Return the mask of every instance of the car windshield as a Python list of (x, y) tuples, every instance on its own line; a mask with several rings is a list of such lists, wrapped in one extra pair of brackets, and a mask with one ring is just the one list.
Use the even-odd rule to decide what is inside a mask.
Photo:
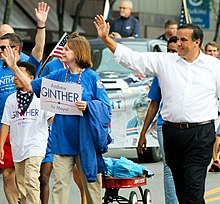
[(97, 70), (96, 71), (100, 73), (104, 72), (108, 72), (125, 73), (132, 73), (133, 71), (126, 68), (121, 65), (116, 63), (113, 58), (113, 56), (110, 50), (106, 48), (105, 48), (102, 53), (103, 57), (102, 56), (101, 62)]
[[(92, 51), (93, 69), (97, 71), (96, 72), (100, 73), (107, 72), (126, 73), (133, 73), (134, 71), (128, 69), (119, 64), (118, 64), (114, 61), (112, 52), (107, 48), (102, 49), (100, 48), (93, 48)], [(125, 45), (128, 47), (134, 50), (142, 52), (147, 51), (147, 46), (143, 46), (143, 44), (139, 44), (141, 45)]]

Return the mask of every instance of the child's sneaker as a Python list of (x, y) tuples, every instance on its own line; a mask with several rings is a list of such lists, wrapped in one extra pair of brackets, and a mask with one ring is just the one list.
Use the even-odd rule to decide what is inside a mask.
[(210, 170), (209, 168), (209, 172), (220, 172), (220, 165), (218, 161), (214, 161), (213, 164), (212, 163)]

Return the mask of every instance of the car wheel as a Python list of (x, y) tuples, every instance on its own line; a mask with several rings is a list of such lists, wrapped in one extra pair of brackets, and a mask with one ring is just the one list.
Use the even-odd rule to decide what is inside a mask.
[(138, 200), (137, 195), (135, 191), (131, 191), (129, 198), (129, 204), (138, 204)]
[(160, 148), (158, 147), (151, 147), (147, 148), (147, 150), (143, 149), (143, 154), (136, 153), (138, 154), (138, 158), (140, 163), (155, 162), (156, 162), (160, 161), (162, 157), (161, 155)]

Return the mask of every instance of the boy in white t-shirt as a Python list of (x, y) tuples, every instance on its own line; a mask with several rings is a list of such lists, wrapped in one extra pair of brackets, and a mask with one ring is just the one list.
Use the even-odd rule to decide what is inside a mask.
[[(11, 143), (13, 160), (15, 165), (15, 170), (18, 188), (21, 195), (21, 203), (31, 204), (40, 202), (40, 184), (39, 179), (41, 162), (44, 157), (46, 152), (48, 133), (48, 120), (51, 124), (54, 114), (40, 109), (40, 99), (37, 98), (33, 92), (27, 92), (23, 87), (22, 83), (14, 76), (14, 81), (17, 91), (9, 96), (6, 102), (2, 120), (2, 125), (0, 143), (0, 163), (3, 161), (4, 155), (3, 147), (10, 128), (10, 141)], [(33, 80), (36, 73), (35, 66), (27, 62), (19, 62), (18, 66), (26, 76)]]

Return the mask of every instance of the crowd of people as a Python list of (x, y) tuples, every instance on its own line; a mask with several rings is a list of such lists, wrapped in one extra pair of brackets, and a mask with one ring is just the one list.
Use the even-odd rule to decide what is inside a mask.
[[(96, 204), (102, 202), (101, 183), (101, 172), (105, 171), (106, 169), (102, 155), (107, 149), (107, 144), (111, 142), (109, 134), (108, 125), (110, 121), (111, 109), (110, 102), (100, 78), (91, 68), (92, 66), (90, 47), (88, 41), (77, 33), (71, 33), (64, 47), (61, 61), (58, 59), (47, 64), (46, 68), (42, 73), (42, 77), (38, 77), (41, 65), (45, 43), (46, 33), (45, 31), (47, 18), (50, 8), (46, 3), (40, 2), (35, 10), (37, 21), (37, 31), (35, 39), (35, 45), (30, 56), (27, 56), (21, 53), (22, 46), (22, 42), (20, 38), (9, 25), (1, 25), (0, 50), (1, 62), (1, 80), (6, 82), (1, 84), (1, 124), (0, 151), (0, 167), (3, 171), (4, 190), (8, 203), (12, 204), (16, 203), (40, 203), (48, 203), (49, 199), (49, 178), (53, 168), (54, 174), (54, 179), (52, 193), (52, 203), (68, 203), (69, 189), (72, 175), (80, 190), (81, 194), (81, 204), (92, 203)], [(41, 87), (43, 78), (51, 79), (55, 81), (78, 85), (81, 89), (81, 99), (74, 101), (74, 106), (81, 112), (83, 116), (72, 114), (56, 114), (41, 109), (40, 96)]]
[[(23, 42), (10, 25), (4, 24), (0, 25), (0, 80), (6, 82), (0, 84), (0, 126), (1, 130), (0, 139), (0, 166), (2, 170), (5, 196), (9, 204), (25, 203), (30, 204), (36, 203), (49, 204), (49, 180), (52, 170), (54, 171), (54, 180), (52, 192), (52, 204), (68, 203), (70, 184), (72, 175), (80, 191), (82, 204), (102, 204), (102, 180), (101, 175), (106, 169), (102, 156), (111, 140), (108, 128), (111, 118), (111, 106), (108, 96), (99, 76), (91, 69), (93, 65), (91, 58), (90, 47), (86, 38), (75, 32), (71, 33), (63, 49), (62, 59), (56, 59), (48, 62), (40, 74), (46, 36), (46, 23), (50, 8), (46, 3), (40, 2), (35, 10), (37, 24), (35, 44), (30, 56), (22, 53)], [(220, 125), (218, 121), (218, 108), (220, 93), (220, 78), (218, 68), (220, 64), (218, 59), (219, 49), (217, 42), (208, 42), (202, 51), (203, 33), (200, 27), (192, 24), (181, 25), (178, 29), (178, 23), (173, 19), (166, 21), (164, 33), (156, 38), (167, 41), (167, 53), (145, 53), (135, 52), (114, 41), (115, 38), (137, 38), (141, 36), (138, 20), (131, 15), (133, 5), (130, 0), (122, 0), (120, 6), (120, 15), (109, 25), (101, 15), (97, 15), (94, 22), (98, 35), (112, 52), (116, 62), (145, 75), (154, 76), (149, 93), (141, 96), (141, 104), (138, 98), (133, 107), (141, 117), (141, 122), (135, 117), (128, 122), (127, 128), (141, 125), (142, 127), (138, 144), (138, 152), (143, 153), (147, 143), (146, 133), (158, 112), (157, 125), (157, 131), (164, 167), (164, 181), (165, 203), (170, 204), (204, 204), (205, 181), (207, 169), (211, 162), (210, 172), (220, 172), (219, 150), (220, 142)], [(58, 82), (70, 83), (81, 87), (81, 99), (74, 101), (75, 107), (82, 112), (83, 116), (72, 114), (59, 114), (41, 110), (40, 93), (45, 78)]]

